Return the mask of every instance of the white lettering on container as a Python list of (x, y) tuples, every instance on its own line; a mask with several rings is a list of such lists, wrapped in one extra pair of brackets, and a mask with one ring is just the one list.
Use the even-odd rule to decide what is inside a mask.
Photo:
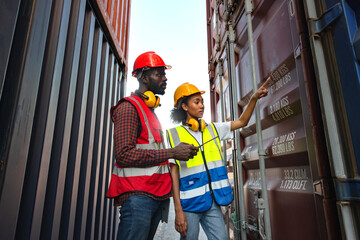
[(259, 171), (257, 172), (251, 172), (250, 175), (248, 182), (248, 185), (254, 187), (261, 187), (261, 176)]
[(306, 171), (306, 169), (298, 168), (296, 169), (284, 169), (283, 171), (284, 175), (282, 181), (281, 179), (280, 189), (297, 190), (307, 190), (308, 177)]
[[(288, 83), (291, 81), (291, 77), (290, 72), (289, 72), (284, 75), (277, 72), (276, 72), (271, 75), (273, 80), (277, 81), (268, 89), (270, 89), (270, 93), (272, 94), (279, 90), (283, 87)], [(288, 71), (288, 69), (284, 69), (281, 71)], [(287, 68), (286, 65), (285, 68)]]
[(271, 105), (270, 106), (270, 113), (273, 114), (275, 112), (280, 110), (280, 109), (285, 107), (289, 105), (289, 103), (288, 96), (285, 96), (285, 97), (276, 102)]
[(286, 134), (283, 135), (279, 137), (275, 137), (272, 144), (272, 154), (275, 155), (284, 154), (286, 153), (295, 151), (295, 145), (294, 140), (296, 135), (296, 131), (293, 131), (293, 132)]
[(280, 189), (298, 190), (306, 190), (306, 185), (308, 181), (309, 180), (282, 180), (281, 182)]
[(293, 108), (292, 110), (291, 106), (287, 106), (283, 108), (282, 108), (279, 110), (271, 114), (272, 117), (274, 121), (279, 121), (289, 117), (293, 115), (294, 113)]

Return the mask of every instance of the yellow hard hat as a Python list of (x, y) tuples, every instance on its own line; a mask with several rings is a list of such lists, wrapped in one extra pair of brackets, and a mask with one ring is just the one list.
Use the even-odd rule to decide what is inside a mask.
[(186, 96), (189, 96), (195, 94), (195, 93), (199, 93), (204, 94), (205, 92), (206, 91), (201, 91), (194, 85), (187, 82), (182, 84), (176, 89), (176, 90), (174, 94), (174, 107), (177, 107), (178, 100)]

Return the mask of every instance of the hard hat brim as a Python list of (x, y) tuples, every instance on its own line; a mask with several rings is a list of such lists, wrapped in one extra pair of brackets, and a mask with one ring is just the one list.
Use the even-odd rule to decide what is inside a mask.
[[(145, 67), (133, 70), (132, 72), (132, 76), (135, 77), (136, 77), (136, 76), (138, 72), (139, 71), (140, 71), (145, 68), (149, 68), (148, 70), (152, 68), (159, 68), (157, 67), (151, 67), (145, 66)], [(172, 66), (170, 65), (167, 65), (163, 66), (158, 66), (160, 67), (164, 67), (166, 71), (167, 70), (168, 70), (172, 68)]]
[(174, 103), (174, 107), (176, 108), (179, 101), (185, 97), (186, 97), (196, 94), (200, 93), (201, 95), (205, 93), (205, 91), (197, 91), (199, 92), (195, 92), (187, 95), (183, 95), (182, 97), (178, 99), (176, 103)]

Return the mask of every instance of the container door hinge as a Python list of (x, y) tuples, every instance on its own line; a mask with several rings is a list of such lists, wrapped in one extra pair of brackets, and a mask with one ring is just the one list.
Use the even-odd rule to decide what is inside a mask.
[(256, 226), (256, 232), (253, 225), (252, 227), (252, 229), (248, 223), (247, 222), (246, 228), (250, 230), (256, 234), (258, 234), (260, 235), (262, 239), (266, 239), (265, 230), (264, 214), (265, 212), (265, 203), (264, 199), (259, 197), (259, 193), (257, 190), (253, 189), (250, 189), (248, 190), (254, 194), (254, 203), (255, 207), (258, 211), (258, 218), (257, 220), (258, 224), (254, 226)]
[(301, 47), (301, 43), (299, 43), (294, 50), (294, 58), (296, 59), (300, 57), (302, 48)]
[(343, 11), (341, 4), (342, 3), (338, 3), (332, 7), (324, 12), (318, 19), (310, 19), (309, 22), (310, 29), (311, 35), (318, 34), (325, 30), (327, 28), (338, 18), (342, 15)]
[(320, 180), (314, 181), (313, 184), (314, 193), (327, 199), (328, 198), (332, 197), (332, 195), (333, 195), (331, 190), (331, 186), (329, 182), (331, 180), (321, 179)]

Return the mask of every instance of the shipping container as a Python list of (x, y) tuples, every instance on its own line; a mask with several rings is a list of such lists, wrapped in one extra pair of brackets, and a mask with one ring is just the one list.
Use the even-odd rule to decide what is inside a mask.
[(235, 198), (231, 206), (223, 209), (231, 239), (360, 239), (360, 116), (359, 112), (360, 100), (356, 96), (360, 90), (360, 3), (355, 0), (338, 1), (324, 0), (248, 0), (244, 1), (224, 0), (207, 0), (207, 13), (209, 76), (210, 81), (212, 121), (229, 121), (237, 118), (248, 102), (252, 93), (270, 76), (271, 80), (268, 86), (269, 93), (267, 97), (260, 99), (248, 125), (235, 133), (233, 140), (222, 143), (228, 162), (229, 175), (233, 184)]
[(66, 0), (13, 0), (0, 2), (0, 160), (0, 225), (1, 239), (115, 239), (118, 225), (118, 213), (111, 200), (105, 197), (113, 164), (112, 128), (108, 110), (125, 94), (127, 77), (127, 63), (130, 10), (131, 0), (80, 0), (76, 1)]

